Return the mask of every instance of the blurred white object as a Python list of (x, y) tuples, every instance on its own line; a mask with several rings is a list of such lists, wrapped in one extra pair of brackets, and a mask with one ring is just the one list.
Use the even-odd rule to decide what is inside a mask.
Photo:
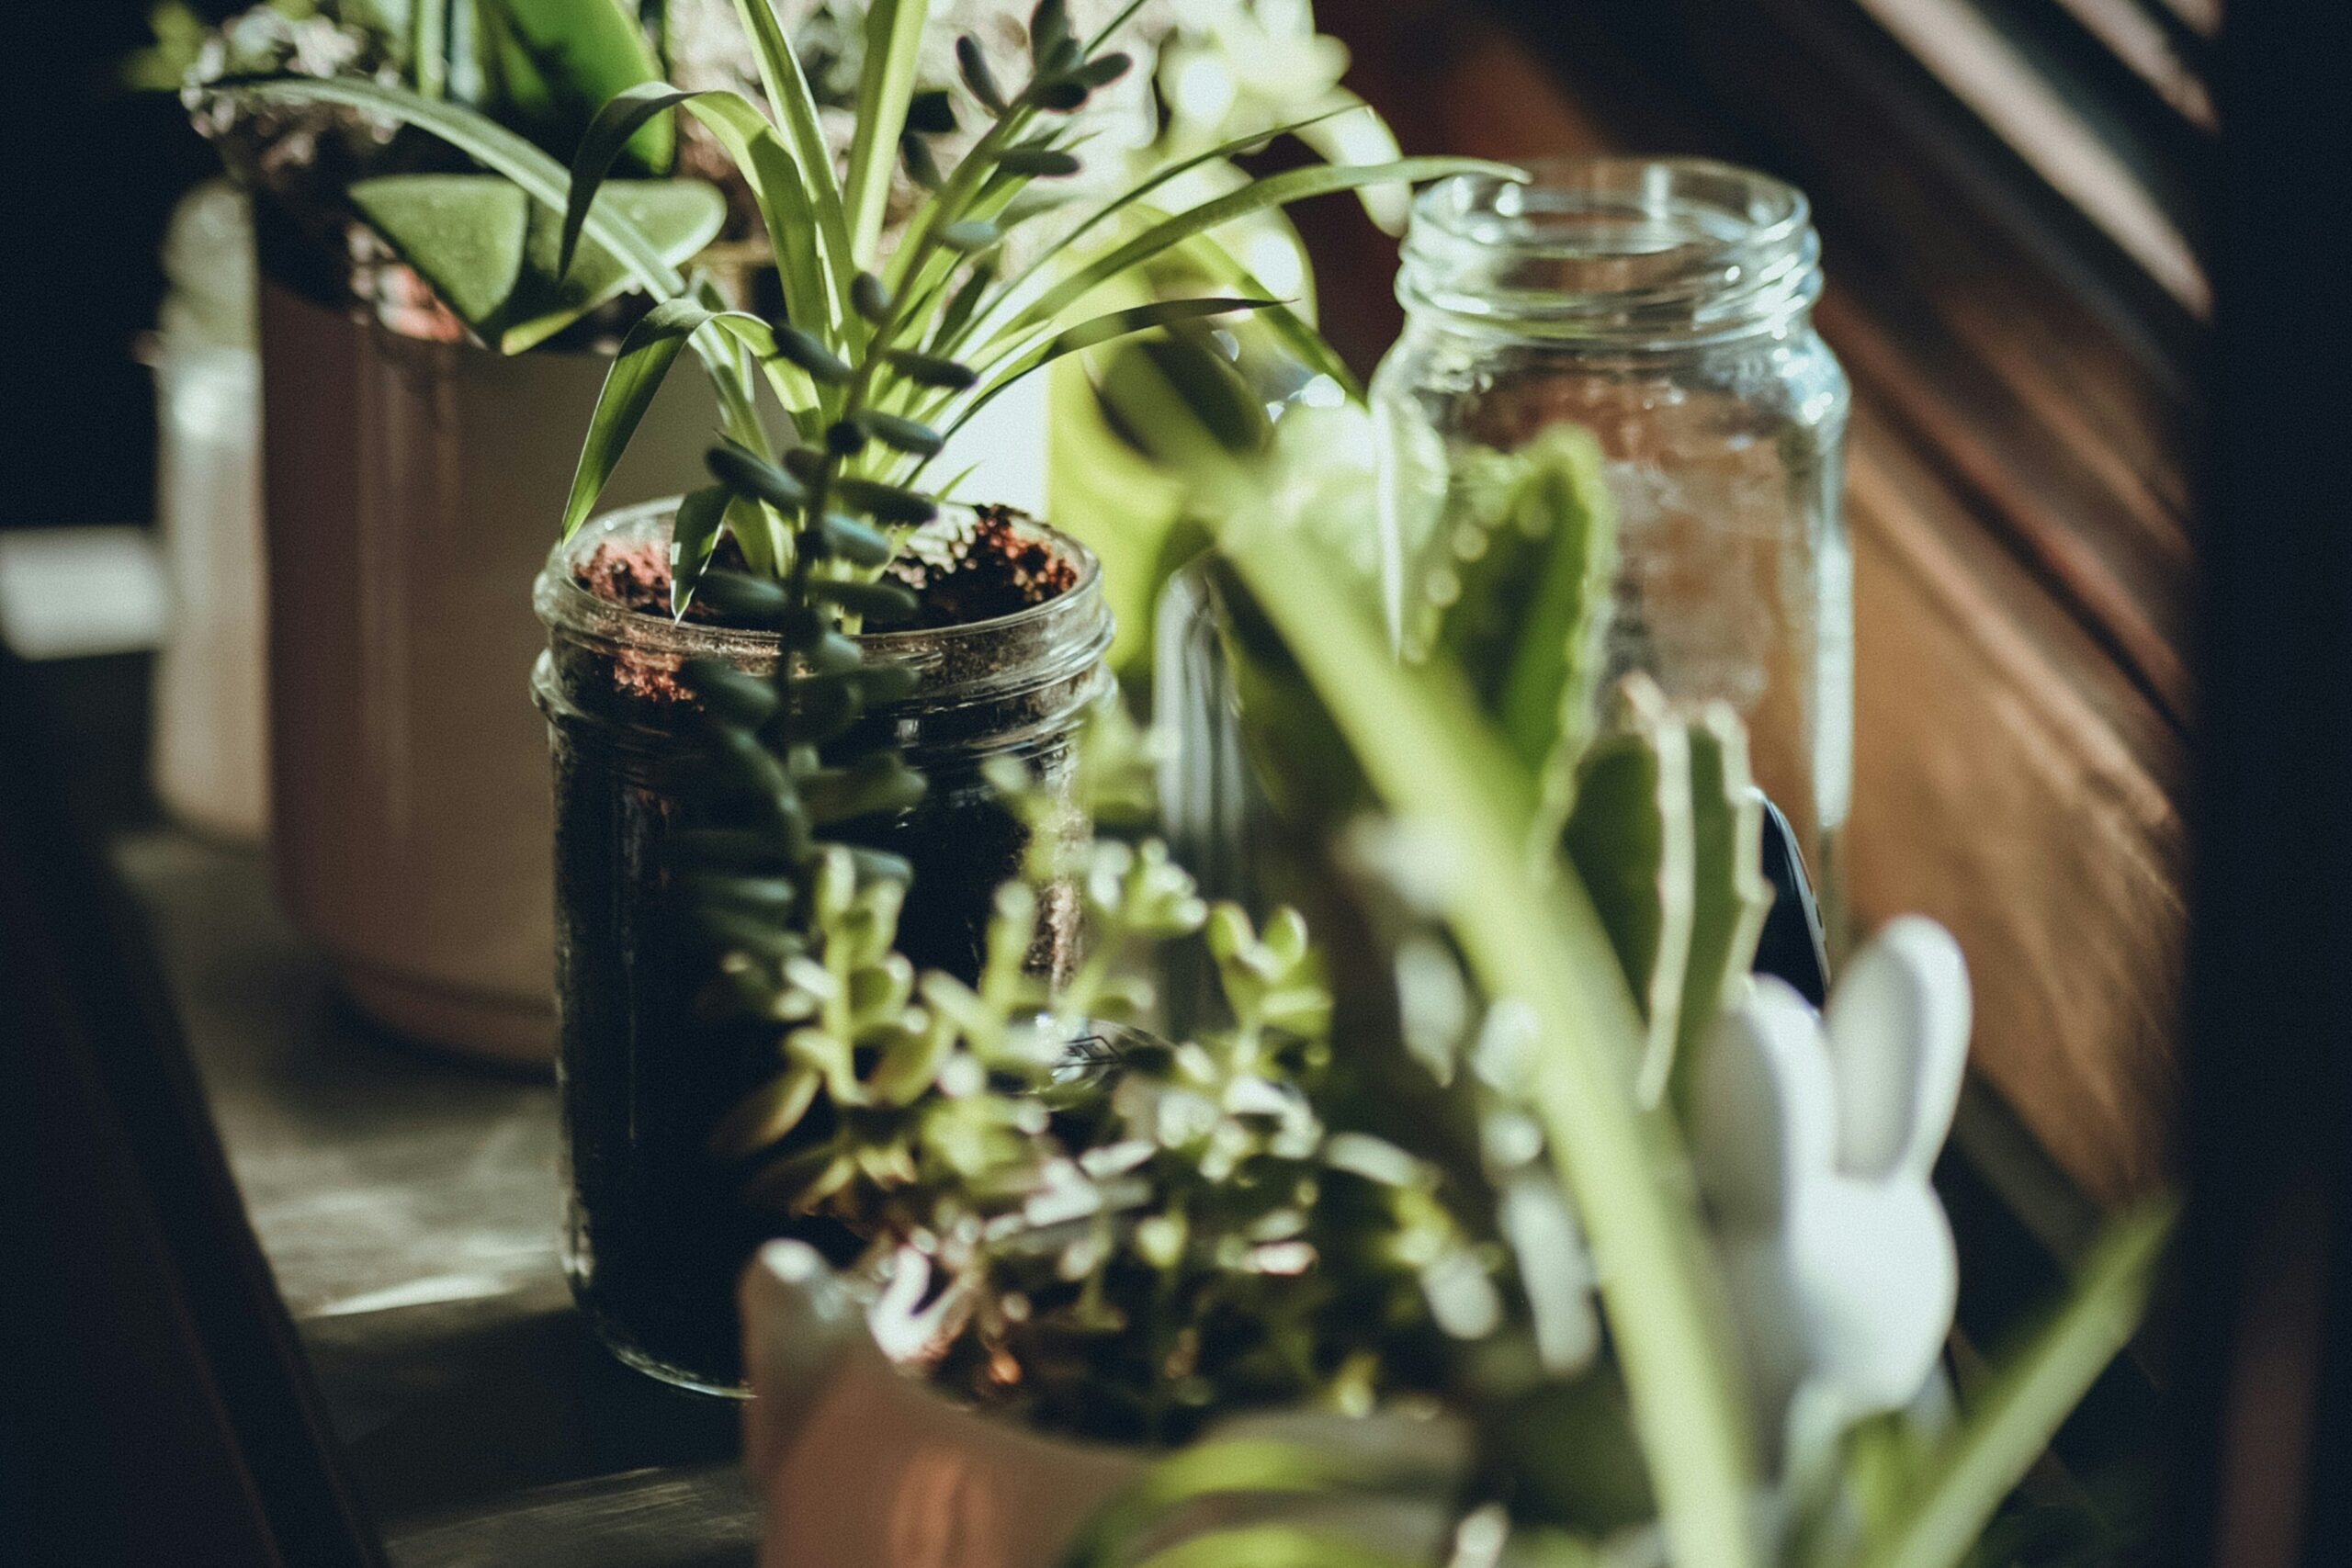
[(982, 502), (1010, 506), (1050, 522), (1047, 490), (1048, 375), (1042, 372), (1022, 378), (980, 409), (963, 428), (955, 433), (927, 472), (926, 483), (945, 486), (954, 480), (950, 499), (968, 503)]
[(0, 531), (0, 640), (25, 660), (80, 658), (144, 650), (154, 647), (165, 616), (166, 594), (152, 536), (147, 529), (128, 525), (103, 525)]
[(254, 246), (246, 198), (223, 182), (210, 182), (191, 192), (174, 212), (162, 259), (170, 284), (152, 355), (158, 397), (157, 525), (171, 605), (154, 682), (152, 771), (156, 795), (170, 814), (205, 831), (250, 841), (264, 837), (268, 817), (266, 647), (259, 476), (259, 368), (254, 316)]
[(1951, 1124), (1965, 1063), (1972, 1010), (1963, 958), (1950, 933), (1925, 918), (1905, 917), (1890, 923), (1849, 963), (1823, 1017), (1780, 980), (1762, 977), (1711, 1035), (1696, 1082), (1692, 1150), (1748, 1357), (1762, 1439), (1798, 1465), (1857, 1418), (1912, 1404), (1932, 1379), (1956, 1308), (1957, 1260), (1949, 1223), (1928, 1179)]

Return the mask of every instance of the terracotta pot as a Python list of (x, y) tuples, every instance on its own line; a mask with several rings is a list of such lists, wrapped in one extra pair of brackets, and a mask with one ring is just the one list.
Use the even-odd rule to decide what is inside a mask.
[[(260, 294), (275, 846), (278, 892), (300, 929), (331, 953), (346, 993), (369, 1018), (401, 1033), (467, 1054), (545, 1065), (554, 1055), (550, 829), (544, 725), (527, 699), (530, 667), (543, 643), (528, 587), (544, 558), (607, 361), (601, 355), (536, 352), (508, 359), (465, 344), (403, 337), (368, 313), (327, 309), (268, 280)], [(650, 409), (607, 493), (616, 502), (647, 499), (696, 483), (717, 415), (708, 386), (689, 356)]]
[[(1053, 1568), (1091, 1514), (1149, 1463), (1153, 1452), (1046, 1436), (957, 1405), (917, 1373), (894, 1365), (874, 1338), (860, 1293), (801, 1243), (779, 1240), (763, 1248), (741, 1280), (744, 1360), (754, 1392), (744, 1416), (745, 1463), (763, 1509), (763, 1568)], [(1268, 1518), (1351, 1535), (1403, 1562), (1442, 1562), (1457, 1515), (1445, 1498), (1349, 1495), (1323, 1500), (1295, 1496), (1255, 1502), (1212, 1497), (1151, 1527), (1149, 1547), (1160, 1548), (1208, 1529)], [(1467, 1470), (1471, 1445), (1467, 1427), (1447, 1418), (1381, 1414), (1358, 1418), (1295, 1409), (1238, 1417), (1214, 1427), (1209, 1438), (1269, 1438), (1445, 1472)]]

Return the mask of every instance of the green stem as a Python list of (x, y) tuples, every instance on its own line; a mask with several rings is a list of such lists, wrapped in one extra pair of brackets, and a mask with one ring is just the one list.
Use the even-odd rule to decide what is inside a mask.
[(1711, 1568), (1755, 1568), (1759, 1555), (1751, 1518), (1756, 1483), (1743, 1386), (1719, 1281), (1712, 1272), (1677, 1133), (1666, 1115), (1638, 1109), (1631, 1082), (1632, 1050), (1642, 1031), (1618, 963), (1580, 880), (1565, 864), (1544, 879), (1530, 874), (1523, 845), (1535, 802), (1525, 775), (1463, 694), (1433, 672), (1396, 666), (1381, 630), (1276, 524), (1229, 528), (1225, 548), (1383, 799), (1399, 818), (1444, 829), (1443, 915), (1486, 994), (1528, 1007), (1541, 1042), (1533, 1093), (1553, 1160), (1591, 1239), (1601, 1299), (1657, 1493), (1671, 1561)]
[(418, 94), (437, 100), (447, 96), (447, 85), (450, 0), (413, 0), (412, 23), (412, 75)]

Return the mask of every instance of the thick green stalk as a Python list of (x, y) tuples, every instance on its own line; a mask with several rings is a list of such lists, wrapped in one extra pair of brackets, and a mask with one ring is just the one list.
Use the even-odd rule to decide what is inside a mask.
[(1757, 1568), (1759, 1548), (1751, 1524), (1756, 1481), (1740, 1372), (1671, 1122), (1635, 1106), (1632, 1056), (1642, 1030), (1615, 958), (1581, 884), (1568, 867), (1540, 880), (1528, 868), (1525, 835), (1536, 804), (1521, 770), (1476, 712), (1468, 694), (1445, 690), (1437, 676), (1395, 664), (1381, 631), (1332, 586), (1327, 569), (1274, 528), (1234, 528), (1227, 553), (1308, 678), (1379, 795), (1403, 822), (1441, 831), (1449, 874), (1442, 894), (1445, 919), (1487, 994), (1530, 1009), (1541, 1042), (1534, 1094), (1555, 1165), (1591, 1238), (1602, 1300), (1656, 1487), (1671, 1561), (1708, 1568)]

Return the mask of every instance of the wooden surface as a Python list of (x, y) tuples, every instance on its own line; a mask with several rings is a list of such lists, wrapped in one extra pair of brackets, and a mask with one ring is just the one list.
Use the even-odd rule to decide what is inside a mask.
[[(1867, 923), (1909, 909), (1935, 915), (1960, 935), (1977, 983), (1976, 1064), (2076, 1181), (2105, 1201), (2147, 1189), (2165, 1172), (2184, 851), (2178, 807), (2190, 693), (2180, 652), (2189, 569), (2180, 383), (2165, 371), (2165, 344), (2105, 320), (2105, 303), (2042, 286), (2041, 258), (1969, 223), (1934, 170), (1890, 160), (1863, 138), (1883, 105), (1840, 103), (1825, 79), (1817, 115), (1793, 111), (1784, 135), (1770, 136), (1773, 102), (1744, 103), (1734, 118), (1699, 89), (1708, 51), (1679, 44), (1691, 78), (1645, 76), (1605, 24), (1622, 6), (1521, 6), (1516, 23), (1453, 0), (1322, 0), (1317, 16), (1354, 49), (1353, 84), (1390, 116), (1408, 152), (1458, 152), (1506, 158), (1611, 149), (1707, 152), (1760, 164), (1815, 188), (1831, 281), (1819, 322), (1856, 383), (1848, 513), (1858, 564), (1857, 798), (1847, 847), (1853, 904)], [(1351, 359), (1367, 363), (1394, 334), (1393, 247), (1336, 202), (1302, 219), (1318, 258), (1329, 332)], [(1722, 49), (1751, 52), (1740, 83), (1831, 70), (1804, 39), (1760, 30), (1726, 35)]]

